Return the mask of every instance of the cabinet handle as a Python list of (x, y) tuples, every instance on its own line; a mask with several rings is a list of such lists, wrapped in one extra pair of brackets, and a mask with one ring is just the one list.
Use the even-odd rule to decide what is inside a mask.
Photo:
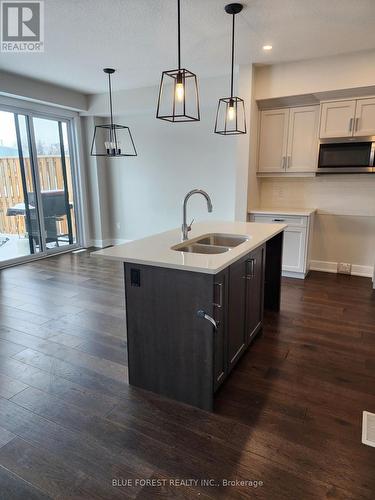
[(276, 218), (271, 221), (275, 222), (285, 222), (285, 219)]
[(350, 118), (349, 127), (349, 132), (352, 132), (354, 118)]
[[(242, 275), (242, 279), (250, 280), (255, 276), (254, 272), (255, 270), (255, 265), (256, 259), (250, 259), (246, 261), (246, 273), (243, 277)], [(251, 266), (249, 271), (249, 265)]]
[(287, 159), (287, 169), (289, 169), (291, 164), (292, 158), (292, 156), (288, 156)]
[(254, 259), (252, 259), (251, 270), (251, 276), (254, 277), (255, 277), (255, 266), (257, 261), (254, 257)]
[(201, 318), (205, 319), (211, 323), (215, 329), (216, 330), (218, 329), (218, 325), (219, 323), (217, 322), (203, 310), (198, 310), (197, 312), (197, 316)]
[(284, 169), (285, 169), (285, 166), (286, 158), (284, 155), (282, 158), (281, 168)]
[(360, 118), (358, 118), (360, 117), (356, 118), (355, 123), (355, 132), (358, 131), (359, 127), (359, 122)]
[(220, 309), (223, 307), (223, 283), (217, 282), (219, 283), (214, 283), (216, 284), (214, 285), (219, 287), (219, 301), (220, 302), (212, 304), (217, 308)]

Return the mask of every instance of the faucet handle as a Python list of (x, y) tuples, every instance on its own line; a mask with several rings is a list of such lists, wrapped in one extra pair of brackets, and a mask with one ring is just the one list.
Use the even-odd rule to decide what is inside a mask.
[(195, 220), (194, 217), (188, 226), (187, 230), (190, 231), (191, 231), (192, 225), (194, 222)]

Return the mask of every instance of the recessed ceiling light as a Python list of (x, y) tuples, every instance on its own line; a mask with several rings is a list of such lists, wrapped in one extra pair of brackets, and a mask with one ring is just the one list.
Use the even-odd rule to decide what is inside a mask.
[(264, 45), (263, 48), (264, 51), (268, 51), (272, 50), (273, 46), (271, 45)]

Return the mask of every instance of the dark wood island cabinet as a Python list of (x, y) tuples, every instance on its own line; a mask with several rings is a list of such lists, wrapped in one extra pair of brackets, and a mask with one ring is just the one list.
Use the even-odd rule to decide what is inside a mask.
[(283, 232), (280, 232), (216, 274), (124, 262), (128, 349), (129, 383), (134, 385), (207, 410), (212, 410), (215, 393), (262, 328), (264, 307), (277, 311), (280, 305), (280, 292)]

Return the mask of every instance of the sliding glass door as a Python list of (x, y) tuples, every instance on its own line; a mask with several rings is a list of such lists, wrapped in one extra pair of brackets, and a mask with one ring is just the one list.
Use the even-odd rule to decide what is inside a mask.
[(74, 216), (74, 203), (67, 128), (67, 124), (60, 121), (42, 118), (33, 118), (33, 128), (36, 146), (37, 166), (37, 174), (39, 178), (41, 193), (41, 200), (45, 233), (46, 250), (56, 249), (57, 247), (71, 245), (76, 242), (76, 236)]
[(29, 259), (39, 254), (39, 256), (66, 250), (77, 246), (77, 220), (75, 208), (75, 193), (70, 126), (69, 121), (9, 111), (0, 109), (0, 266)]

